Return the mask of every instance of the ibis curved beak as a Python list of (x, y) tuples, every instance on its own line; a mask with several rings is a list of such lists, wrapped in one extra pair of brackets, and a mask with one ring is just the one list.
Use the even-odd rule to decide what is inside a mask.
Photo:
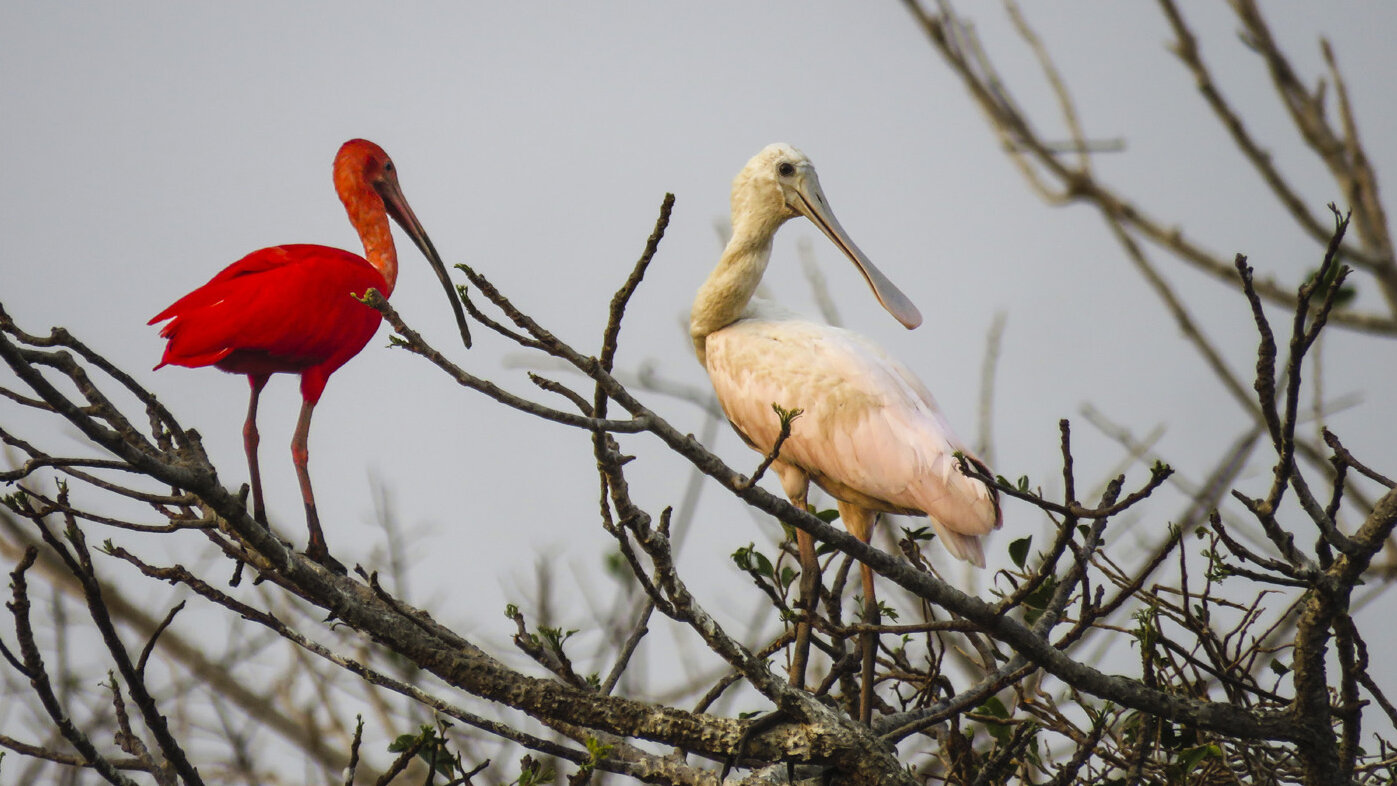
[(911, 300), (876, 267), (853, 242), (836, 219), (824, 195), (815, 172), (807, 168), (796, 182), (795, 189), (797, 199), (794, 208), (811, 221), (853, 262), (865, 279), (880, 303), (892, 316), (910, 330), (922, 324), (922, 316)]
[(374, 187), (382, 199), (388, 213), (411, 238), (433, 268), (445, 291), (452, 306), (464, 345), (469, 348), (472, 342), (460, 298), (450, 280), (445, 266), (428, 236), (404, 197), (394, 173), (374, 183)]

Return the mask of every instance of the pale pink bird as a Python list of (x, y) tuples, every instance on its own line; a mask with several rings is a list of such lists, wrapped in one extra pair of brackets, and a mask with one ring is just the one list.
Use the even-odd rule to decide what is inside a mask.
[[(852, 332), (811, 321), (753, 295), (767, 267), (776, 230), (787, 220), (803, 214), (854, 262), (884, 308), (909, 329), (920, 325), (922, 317), (912, 302), (863, 255), (834, 217), (809, 158), (787, 144), (772, 144), (753, 157), (736, 177), (731, 192), (732, 236), (718, 264), (696, 296), (691, 315), (691, 335), (698, 358), (706, 367), (724, 413), (749, 446), (769, 455), (780, 433), (780, 421), (772, 406), (801, 411), (772, 466), (791, 502), (804, 510), (810, 480), (836, 498), (841, 519), (852, 534), (867, 543), (879, 512), (927, 516), (942, 544), (954, 556), (981, 567), (985, 564), (980, 538), (1002, 524), (996, 491), (960, 472), (953, 453), (971, 454), (953, 433), (928, 389), (912, 372), (872, 342)], [(802, 566), (801, 607), (813, 615), (818, 567), (812, 536), (797, 530)], [(860, 715), (865, 724), (871, 719), (873, 666), (877, 639), (864, 636)], [(791, 683), (802, 687), (809, 644), (809, 624), (798, 625)], [(867, 622), (878, 621), (872, 570), (861, 565)]]

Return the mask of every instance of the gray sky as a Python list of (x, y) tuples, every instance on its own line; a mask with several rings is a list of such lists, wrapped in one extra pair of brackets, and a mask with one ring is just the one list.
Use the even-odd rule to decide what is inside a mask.
[[(610, 297), (639, 254), (666, 190), (678, 195), (673, 223), (622, 331), (622, 367), (653, 359), (668, 378), (706, 386), (682, 326), (693, 292), (717, 260), (731, 176), (767, 142), (788, 141), (812, 156), (837, 216), (859, 245), (921, 308), (927, 324), (909, 333), (882, 312), (855, 272), (808, 222), (793, 221), (779, 235), (767, 285), (789, 306), (814, 311), (797, 262), (796, 241), (810, 240), (849, 326), (881, 342), (923, 376), (964, 438), (973, 438), (985, 330), (998, 310), (1009, 314), (994, 414), (997, 471), (1056, 486), (1058, 418), (1074, 418), (1080, 476), (1095, 482), (1122, 453), (1077, 416), (1085, 401), (1140, 433), (1164, 425), (1160, 450), (1192, 478), (1236, 436), (1240, 413), (1183, 340), (1090, 209), (1051, 209), (1029, 193), (968, 100), (898, 3), (521, 4), (181, 4), (135, 14), (128, 5), (7, 3), (0, 7), (0, 63), (6, 181), (0, 217), (6, 248), (0, 299), (25, 328), (65, 325), (153, 388), (187, 426), (198, 426), (228, 485), (245, 481), (240, 432), (247, 391), (243, 379), (211, 370), (151, 370), (163, 346), (147, 318), (249, 251), (276, 243), (313, 242), (361, 250), (330, 185), (330, 162), (341, 141), (362, 135), (394, 156), (406, 195), (448, 263), (469, 262), (557, 334), (595, 351)], [(344, 561), (364, 560), (379, 543), (370, 477), (383, 481), (413, 539), (414, 597), (434, 599), (433, 614), (497, 641), (509, 633), (503, 602), (521, 599), (539, 551), (596, 590), (589, 602), (610, 602), (588, 437), (515, 414), (455, 386), (417, 357), (386, 349), (387, 329), (331, 380), (311, 431), (312, 471), (331, 549)], [(1247, 252), (1259, 270), (1290, 282), (1320, 259), (1248, 173), (1166, 49), (1168, 30), (1153, 5), (1073, 2), (1028, 11), (1074, 89), (1090, 136), (1126, 139), (1128, 152), (1099, 159), (1102, 176), (1218, 253)], [(1269, 7), (1278, 36), (1307, 74), (1319, 73), (1317, 34), (1334, 41), (1379, 174), (1397, 171), (1391, 54), (1374, 30), (1397, 30), (1397, 6)], [(1186, 4), (1222, 85), (1317, 210), (1340, 195), (1291, 130), (1258, 61), (1240, 45), (1220, 4)], [(1323, 347), (1329, 395), (1363, 394), (1361, 404), (1331, 419), (1352, 450), (1381, 468), (1393, 466), (1392, 344), (1334, 331)], [(726, 556), (747, 541), (768, 542), (780, 532), (709, 487), (681, 566), (708, 576), (706, 602), (739, 620), (758, 596)], [(287, 447), (300, 401), (294, 379), (277, 378), (262, 399), (263, 469), (271, 514), (281, 530), (303, 544), (305, 527)], [(1223, 285), (1168, 262), (1168, 274), (1237, 368), (1248, 368), (1255, 337), (1244, 301)], [(401, 273), (393, 304), (443, 348), (455, 330), (428, 267), (400, 234)], [(1026, 106), (1050, 112), (1052, 99), (998, 10), (967, 3), (988, 46)], [(644, 439), (630, 439), (632, 486), (651, 511), (678, 502), (685, 468)], [(450, 353), (470, 370), (529, 393), (523, 372), (501, 366), (510, 347), (478, 327), (476, 349)], [(989, 542), (992, 564), (1019, 533), (1040, 531), (1040, 518), (1011, 503), (1004, 530)], [(702, 416), (692, 405), (651, 395), (649, 403), (683, 429), (698, 431)], [(724, 429), (715, 447), (736, 466), (751, 469), (759, 459)], [(1166, 503), (1138, 526), (1159, 533), (1180, 506)], [(579, 596), (564, 627), (587, 627), (586, 601)], [(1253, 473), (1242, 488), (1260, 494), (1267, 479)]]

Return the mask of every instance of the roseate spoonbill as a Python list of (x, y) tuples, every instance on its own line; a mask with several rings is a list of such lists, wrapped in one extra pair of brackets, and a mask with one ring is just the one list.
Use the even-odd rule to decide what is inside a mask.
[(380, 325), (380, 313), (355, 299), (373, 288), (389, 297), (397, 281), (397, 257), (389, 222), (390, 216), (405, 230), (429, 261), (448, 294), (466, 347), (471, 344), (463, 312), (440, 257), (402, 194), (393, 162), (378, 145), (358, 138), (342, 144), (334, 161), (334, 186), (363, 244), (365, 257), (332, 247), (306, 244), (284, 245), (260, 249), (238, 260), (152, 318), (149, 325), (169, 320), (159, 334), (168, 341), (159, 366), (213, 367), (247, 376), (252, 390), (243, 433), (250, 475), (255, 520), (267, 524), (257, 456), (259, 437), (256, 421), (259, 396), (272, 373), (298, 373), (303, 402), (291, 447), (306, 513), (309, 536), (308, 556), (328, 566), (343, 569), (329, 554), (318, 519), (308, 469), (308, 434), (312, 413), (330, 375), (362, 350)]
[[(690, 332), (698, 359), (706, 368), (725, 415), (753, 449), (769, 455), (782, 427), (772, 405), (801, 411), (772, 466), (792, 504), (804, 509), (811, 480), (835, 498), (841, 519), (852, 534), (867, 543), (879, 512), (927, 516), (945, 548), (956, 558), (984, 567), (980, 537), (1002, 525), (997, 496), (991, 487), (958, 471), (953, 453), (970, 454), (953, 433), (927, 388), (913, 373), (872, 342), (852, 332), (811, 321), (753, 295), (767, 267), (776, 230), (786, 221), (801, 214), (811, 221), (855, 264), (884, 308), (909, 329), (920, 325), (922, 317), (911, 301), (866, 258), (835, 219), (809, 158), (787, 144), (772, 144), (753, 157), (736, 177), (731, 191), (732, 235), (718, 264), (698, 292), (692, 308)], [(801, 606), (808, 615), (815, 611), (819, 568), (811, 535), (796, 531), (802, 566)], [(865, 724), (871, 719), (872, 681), (876, 639), (868, 633), (862, 637), (863, 663), (860, 715)], [(809, 623), (799, 624), (791, 680), (801, 688), (809, 644)], [(861, 565), (867, 623), (875, 625), (878, 615), (871, 569)]]

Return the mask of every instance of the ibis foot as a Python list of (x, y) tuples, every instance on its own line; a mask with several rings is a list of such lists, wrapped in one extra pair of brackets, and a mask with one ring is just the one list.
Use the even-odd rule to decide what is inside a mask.
[[(746, 748), (752, 737), (771, 729), (785, 722), (790, 722), (794, 719), (783, 710), (777, 709), (768, 713), (752, 718), (741, 734), (733, 752), (725, 762), (720, 777), (720, 782), (725, 780), (730, 771), (734, 768), (745, 754)], [(794, 781), (794, 762), (787, 762), (789, 781)]]
[(348, 575), (348, 569), (331, 555), (323, 542), (313, 542), (305, 553), (308, 558), (335, 573), (342, 575)]

